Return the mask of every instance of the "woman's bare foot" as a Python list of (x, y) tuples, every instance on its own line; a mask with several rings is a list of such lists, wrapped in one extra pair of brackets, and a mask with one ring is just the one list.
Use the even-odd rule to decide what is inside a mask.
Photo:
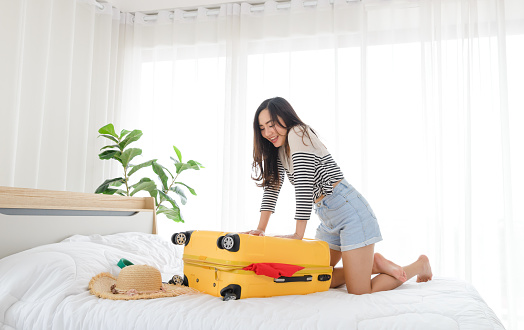
[[(377, 273), (387, 274), (393, 277), (402, 282), (405, 282), (407, 279), (406, 273), (402, 267), (398, 265), (387, 259), (380, 254), (375, 252), (374, 257), (373, 269), (372, 270), (373, 274), (379, 274)], [(429, 267), (429, 261), (428, 264)]]
[(422, 271), (418, 274), (417, 278), (417, 282), (426, 282), (432, 279), (432, 272), (428, 257), (424, 255), (422, 255), (418, 258), (417, 262), (421, 263), (422, 265)]

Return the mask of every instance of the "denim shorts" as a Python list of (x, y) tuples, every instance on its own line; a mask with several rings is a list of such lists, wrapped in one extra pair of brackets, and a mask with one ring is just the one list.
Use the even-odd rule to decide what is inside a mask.
[(382, 240), (380, 229), (374, 213), (368, 203), (363, 196), (344, 179), (334, 189), (333, 194), (326, 196), (319, 202), (314, 204), (315, 212), (319, 216), (321, 223), (317, 229), (316, 234), (316, 239), (326, 241), (331, 249), (339, 251), (347, 251), (373, 244)]

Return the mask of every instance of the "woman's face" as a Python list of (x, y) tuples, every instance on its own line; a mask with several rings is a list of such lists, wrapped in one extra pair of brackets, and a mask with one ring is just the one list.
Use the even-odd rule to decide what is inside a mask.
[[(260, 112), (258, 119), (259, 126), (262, 136), (270, 141), (277, 148), (283, 145), (287, 136), (287, 132), (286, 128), (279, 125), (278, 122), (273, 122), (270, 115), (269, 110), (265, 109)], [(283, 122), (282, 117), (278, 116), (279, 121)]]

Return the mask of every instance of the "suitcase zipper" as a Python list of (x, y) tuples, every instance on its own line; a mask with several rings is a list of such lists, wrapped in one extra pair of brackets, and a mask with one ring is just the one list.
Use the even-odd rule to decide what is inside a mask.
[[(244, 273), (242, 272), (251, 273), (252, 271), (243, 270), (243, 268), (251, 264), (246, 262), (237, 262), (237, 264), (224, 263), (223, 260), (217, 259), (207, 258), (204, 260), (196, 256), (184, 255), (183, 260), (185, 264), (202, 267), (206, 267), (213, 268), (217, 271), (222, 271)], [(306, 274), (332, 273), (332, 266), (325, 266), (299, 265), (305, 268), (303, 269), (295, 273), (295, 274), (299, 275)]]

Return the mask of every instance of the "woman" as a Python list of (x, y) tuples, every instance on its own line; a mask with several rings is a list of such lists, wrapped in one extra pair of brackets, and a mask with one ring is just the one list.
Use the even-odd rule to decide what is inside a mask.
[[(382, 240), (381, 234), (375, 215), (367, 202), (344, 178), (342, 172), (325, 147), (311, 128), (301, 121), (292, 107), (286, 100), (280, 97), (264, 100), (257, 110), (254, 119), (254, 159), (253, 166), (258, 174), (253, 179), (260, 181), (257, 185), (264, 188), (259, 227), (246, 233), (263, 236), (274, 209), (286, 173), (291, 183), (295, 186), (296, 208), (296, 230), (294, 234), (279, 237), (302, 240), (313, 205), (321, 221), (316, 233), (316, 238), (327, 242), (330, 248), (331, 259), (330, 264), (334, 267), (342, 258), (343, 268), (334, 268), (331, 287), (337, 287), (346, 283), (348, 293), (361, 294), (394, 289), (413, 276), (417, 275), (417, 282), (425, 282), (433, 278), (428, 258), (422, 254), (413, 264), (402, 267), (386, 259), (381, 255), (374, 252), (374, 244)], [(378, 275), (371, 279), (372, 273)]]

